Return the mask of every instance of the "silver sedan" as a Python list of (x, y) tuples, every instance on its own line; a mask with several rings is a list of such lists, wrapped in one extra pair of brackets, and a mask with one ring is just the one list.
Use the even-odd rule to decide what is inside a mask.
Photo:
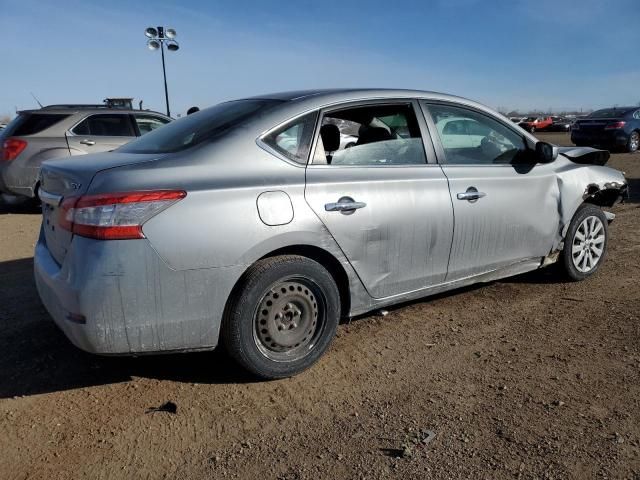
[[(281, 93), (223, 103), (177, 121), (109, 153), (45, 162), (41, 175), (40, 194), (43, 204), (43, 223), (35, 254), (35, 277), (41, 299), (59, 327), (80, 349), (99, 354), (133, 354), (213, 349), (221, 342), (239, 363), (258, 376), (269, 379), (290, 376), (310, 367), (330, 346), (340, 319), (467, 285), (519, 274), (558, 262), (569, 279), (581, 280), (596, 272), (604, 260), (612, 214), (603, 212), (627, 192), (623, 173), (605, 166), (609, 153), (587, 148), (560, 148), (540, 141), (491, 109), (470, 100), (437, 93), (400, 90), (325, 90)], [(348, 149), (342, 143), (347, 134), (352, 139)]]

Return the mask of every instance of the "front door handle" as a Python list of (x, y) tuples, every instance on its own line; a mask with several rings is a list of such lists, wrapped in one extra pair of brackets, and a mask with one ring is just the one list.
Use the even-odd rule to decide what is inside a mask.
[(82, 140), (78, 143), (86, 145), (91, 146), (95, 145), (96, 142), (91, 140), (86, 139)]
[(474, 187), (469, 187), (465, 192), (457, 194), (457, 200), (466, 200), (472, 202), (474, 202), (481, 198), (485, 197), (487, 193), (480, 192)]
[(338, 200), (338, 202), (325, 204), (325, 211), (332, 212), (336, 211), (348, 214), (353, 213), (356, 209), (360, 209), (366, 207), (366, 203), (362, 202), (358, 202), (353, 199), (349, 197), (343, 197)]

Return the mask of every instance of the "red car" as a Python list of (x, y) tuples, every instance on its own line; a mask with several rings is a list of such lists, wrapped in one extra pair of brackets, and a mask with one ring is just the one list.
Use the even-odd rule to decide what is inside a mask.
[(536, 131), (544, 130), (551, 126), (553, 122), (552, 118), (549, 116), (547, 117), (528, 117), (523, 121), (519, 123), (519, 126), (532, 133)]

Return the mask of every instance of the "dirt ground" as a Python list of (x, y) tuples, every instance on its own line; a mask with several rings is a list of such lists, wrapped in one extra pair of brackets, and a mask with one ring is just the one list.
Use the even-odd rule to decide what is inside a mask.
[[(608, 258), (596, 276), (582, 283), (565, 283), (547, 270), (537, 272), (392, 308), (388, 316), (369, 316), (341, 326), (332, 349), (314, 368), (292, 379), (259, 383), (246, 376), (221, 352), (135, 358), (103, 358), (81, 353), (58, 331), (39, 302), (32, 277), (32, 253), (40, 221), (38, 213), (0, 207), (0, 315), (0, 479), (50, 478), (263, 478), (267, 479), (410, 478), (494, 479), (513, 478), (640, 478), (640, 155), (615, 154), (609, 164), (626, 172), (634, 191), (629, 203), (615, 207)], [(177, 404), (177, 413), (146, 413), (169, 400)], [(539, 134), (546, 140), (567, 144), (566, 134)], [(418, 440), (432, 439), (426, 446)]]

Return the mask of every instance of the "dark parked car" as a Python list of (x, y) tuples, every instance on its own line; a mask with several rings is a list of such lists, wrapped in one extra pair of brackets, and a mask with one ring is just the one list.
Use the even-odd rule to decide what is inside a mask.
[(566, 132), (570, 131), (571, 127), (571, 121), (563, 117), (551, 116), (552, 122), (545, 130), (551, 132)]
[(578, 146), (600, 146), (612, 149), (622, 149), (628, 152), (636, 152), (640, 145), (640, 107), (622, 107), (598, 110), (592, 113), (586, 118), (577, 120), (573, 125), (571, 131), (571, 141)]

